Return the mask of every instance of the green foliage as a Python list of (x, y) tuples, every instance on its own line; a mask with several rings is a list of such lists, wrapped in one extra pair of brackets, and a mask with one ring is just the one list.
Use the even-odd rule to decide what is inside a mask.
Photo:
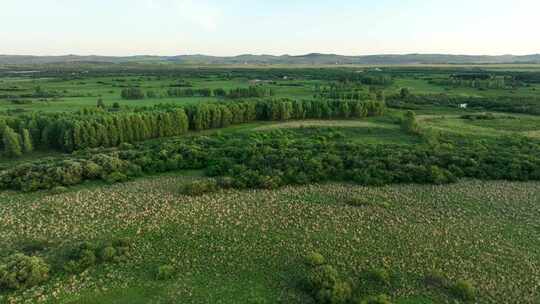
[(114, 261), (114, 260), (117, 255), (117, 251), (115, 247), (113, 246), (104, 246), (99, 252), (99, 256), (102, 261), (106, 262), (110, 262)]
[(474, 287), (471, 282), (464, 280), (458, 280), (454, 285), (450, 287), (450, 290), (453, 295), (458, 298), (465, 301), (474, 301), (476, 297), (476, 291)]
[(388, 285), (390, 284), (390, 280), (391, 278), (389, 273), (386, 269), (382, 268), (376, 268), (378, 269), (373, 269), (367, 272), (367, 277), (374, 283), (382, 285)]
[(68, 250), (65, 263), (64, 264), (64, 270), (69, 273), (79, 273), (100, 263), (121, 262), (126, 261), (129, 256), (130, 245), (130, 241), (126, 239), (118, 239), (111, 242), (100, 243), (84, 242), (81, 243)]
[(402, 127), (406, 132), (414, 134), (418, 134), (420, 130), (417, 122), (415, 113), (412, 111), (407, 111), (404, 116), (402, 120)]
[(6, 126), (3, 131), (3, 136), (4, 154), (9, 157), (18, 157), (22, 155), (22, 149), (19, 136), (14, 130), (7, 126)]
[[(116, 182), (147, 173), (166, 172), (181, 169), (204, 170), (210, 176), (218, 178), (207, 184), (198, 182), (181, 188), (186, 194), (213, 191), (219, 186), (241, 188), (261, 188), (270, 189), (286, 185), (330, 181), (350, 181), (365, 185), (381, 185), (393, 183), (422, 183), (441, 184), (452, 183), (463, 177), (484, 179), (531, 180), (540, 180), (540, 156), (533, 152), (540, 148), (538, 142), (509, 138), (501, 138), (496, 142), (446, 138), (442, 137), (436, 146), (427, 143), (414, 145), (387, 144), (373, 145), (341, 140), (335, 133), (313, 129), (277, 130), (272, 132), (222, 135), (211, 137), (199, 136), (147, 144), (137, 144), (119, 151), (93, 150), (78, 153), (72, 159), (30, 163), (16, 166), (0, 172), (0, 188), (30, 191), (78, 184), (85, 180), (98, 179)], [(365, 199), (345, 203), (386, 207), (384, 199)]]
[(29, 153), (33, 151), (34, 149), (30, 133), (29, 133), (28, 129), (23, 129), (22, 132), (22, 151), (25, 153)]
[(174, 276), (175, 272), (175, 270), (174, 266), (170, 265), (163, 265), (159, 267), (157, 273), (157, 279), (160, 280), (166, 280), (170, 279)]
[(447, 288), (448, 284), (448, 282), (446, 278), (441, 272), (437, 271), (433, 271), (426, 274), (424, 279), (426, 283), (427, 284), (434, 287), (443, 288)]
[(392, 304), (389, 297), (385, 295), (380, 295), (376, 296), (371, 296), (364, 299), (359, 300), (354, 303), (361, 304)]
[(109, 174), (105, 179), (107, 183), (112, 184), (124, 182), (128, 180), (128, 178), (125, 174), (118, 172), (113, 172)]
[(317, 252), (309, 252), (305, 257), (305, 262), (307, 265), (312, 267), (324, 265), (326, 261), (323, 255)]
[(206, 180), (195, 180), (184, 184), (180, 186), (180, 193), (185, 195), (196, 196), (214, 192), (218, 190), (218, 185), (216, 181), (212, 179)]
[(54, 194), (61, 194), (66, 192), (69, 190), (66, 187), (62, 186), (57, 186), (52, 189), (51, 188), (51, 193)]
[(123, 99), (132, 100), (137, 100), (144, 99), (145, 97), (145, 95), (143, 91), (139, 88), (135, 87), (130, 87), (132, 88), (126, 88), (121, 91), (121, 96)]
[(339, 282), (339, 275), (337, 271), (333, 266), (329, 265), (322, 265), (314, 268), (310, 270), (307, 276), (307, 282), (310, 289), (314, 291), (318, 291), (324, 289), (328, 289), (332, 288), (335, 284)]
[(315, 297), (318, 303), (325, 304), (343, 304), (348, 303), (351, 298), (352, 290), (350, 284), (346, 282), (337, 282), (329, 288), (324, 288), (317, 291)]
[(49, 266), (42, 258), (33, 256), (34, 257), (27, 256), (23, 254), (14, 254), (5, 259), (5, 261), (0, 264), (0, 288), (5, 289), (10, 289), (15, 290), (24, 289), (38, 285), (49, 278)]

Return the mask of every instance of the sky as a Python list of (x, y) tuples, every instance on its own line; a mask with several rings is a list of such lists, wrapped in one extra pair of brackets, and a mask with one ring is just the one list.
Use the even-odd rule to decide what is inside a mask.
[(330, 1), (314, 0), (73, 0), (0, 0), (0, 54), (25, 55), (63, 55), (67, 54), (124, 56), (131, 55), (164, 55), (203, 54), (221, 56), (248, 54), (296, 55), (310, 53), (330, 53), (346, 55), (429, 53), (491, 55), (513, 54), (518, 55), (540, 53), (540, 0), (335, 0)]

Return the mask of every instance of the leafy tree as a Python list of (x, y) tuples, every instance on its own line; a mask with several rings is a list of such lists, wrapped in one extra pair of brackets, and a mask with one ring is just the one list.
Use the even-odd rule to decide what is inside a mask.
[(7, 126), (4, 129), (3, 136), (4, 152), (6, 156), (11, 157), (18, 157), (22, 155), (22, 150), (19, 135), (11, 128)]
[(32, 152), (34, 148), (33, 147), (31, 136), (29, 131), (27, 130), (29, 129), (23, 129), (22, 132), (22, 148), (24, 152), (24, 153), (28, 153)]
[(407, 88), (401, 88), (400, 93), (400, 98), (403, 99), (404, 99), (410, 96), (411, 94), (409, 89)]
[(97, 101), (97, 108), (104, 109), (106, 108), (105, 103), (104, 103), (102, 98), (99, 98)]
[(417, 122), (415, 113), (412, 111), (407, 111), (404, 116), (402, 120), (402, 126), (403, 128), (406, 132), (415, 134), (419, 132), (419, 127)]

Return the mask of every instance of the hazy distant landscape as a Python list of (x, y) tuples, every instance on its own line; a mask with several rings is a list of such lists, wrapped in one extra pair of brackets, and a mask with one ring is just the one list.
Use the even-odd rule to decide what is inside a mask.
[(74, 62), (103, 63), (166, 63), (200, 65), (236, 65), (240, 64), (297, 65), (348, 65), (352, 64), (361, 65), (397, 65), (420, 64), (501, 64), (540, 63), (540, 54), (517, 56), (512, 55), (492, 56), (451, 55), (437, 54), (380, 55), (356, 56), (345, 56), (341, 55), (312, 53), (304, 55), (293, 56), (287, 55), (278, 56), (266, 55), (242, 55), (230, 57), (220, 57), (200, 55), (156, 56), (137, 56), (121, 57), (99, 56), (79, 56), (75, 55), (57, 56), (42, 56), (0, 55), (0, 64), (13, 65), (64, 63)]

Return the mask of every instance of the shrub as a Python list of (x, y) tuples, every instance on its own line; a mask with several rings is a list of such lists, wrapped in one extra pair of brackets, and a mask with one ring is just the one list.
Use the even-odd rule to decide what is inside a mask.
[(217, 184), (219, 187), (220, 188), (225, 189), (229, 189), (234, 187), (234, 183), (235, 183), (234, 179), (230, 177), (221, 177), (217, 179)]
[(350, 300), (352, 294), (352, 290), (350, 284), (345, 282), (336, 282), (331, 288), (327, 288), (319, 290), (316, 295), (316, 298), (319, 303), (335, 304), (339, 304), (346, 303)]
[(172, 278), (174, 274), (175, 270), (173, 266), (171, 265), (163, 265), (158, 268), (157, 276), (158, 280), (167, 280)]
[(309, 266), (315, 267), (318, 266), (325, 264), (325, 259), (323, 255), (317, 252), (309, 252), (305, 257), (305, 263)]
[(38, 239), (30, 239), (22, 240), (18, 247), (20, 248), (23, 253), (30, 255), (45, 250), (52, 244), (46, 239), (36, 238)]
[(62, 186), (57, 186), (55, 187), (51, 190), (52, 195), (53, 194), (61, 194), (66, 192), (69, 190), (66, 187)]
[(117, 254), (117, 250), (112, 246), (106, 246), (101, 249), (99, 255), (101, 260), (105, 262), (109, 262), (114, 261), (115, 258)]
[(315, 268), (311, 270), (307, 277), (307, 281), (308, 285), (313, 291), (317, 291), (323, 289), (330, 289), (338, 282), (339, 278), (338, 272), (332, 266), (328, 265), (323, 265)]
[(426, 284), (437, 287), (441, 288), (442, 287), (446, 287), (447, 285), (447, 281), (443, 274), (438, 271), (433, 271), (427, 274), (426, 274), (424, 279), (426, 283)]
[(358, 301), (355, 303), (362, 304), (392, 304), (388, 296), (384, 295), (380, 295), (376, 296), (372, 296)]
[(83, 166), (83, 175), (88, 179), (95, 179), (100, 177), (103, 172), (103, 168), (99, 165), (91, 161), (87, 161)]
[(129, 252), (131, 245), (131, 240), (126, 238), (120, 238), (113, 241), (111, 246), (115, 249), (116, 253), (116, 254), (113, 259), (114, 262), (121, 262), (126, 261), (129, 257)]
[(90, 267), (95, 266), (97, 259), (96, 255), (97, 245), (87, 242), (83, 242), (71, 250), (68, 254), (68, 262), (64, 266), (64, 270), (70, 273), (78, 273), (83, 271)]
[(367, 274), (369, 279), (373, 282), (378, 284), (387, 285), (390, 283), (390, 275), (386, 269), (382, 268), (377, 268), (379, 269), (374, 269), (369, 271)]
[(476, 292), (474, 286), (469, 281), (463, 280), (459, 280), (450, 289), (452, 294), (456, 297), (461, 299), (465, 301), (473, 301), (475, 298), (475, 294)]
[(6, 259), (6, 262), (0, 266), (0, 286), (1, 288), (18, 290), (23, 289), (37, 285), (47, 280), (49, 276), (50, 267), (41, 257), (32, 257), (21, 254), (14, 254)]
[(128, 179), (126, 175), (119, 172), (113, 172), (106, 177), (106, 182), (110, 184), (112, 184), (127, 181), (127, 179)]
[(180, 189), (180, 193), (183, 194), (192, 196), (196, 196), (217, 191), (218, 187), (216, 181), (212, 179), (208, 179), (210, 180), (195, 180), (191, 182), (182, 185)]

